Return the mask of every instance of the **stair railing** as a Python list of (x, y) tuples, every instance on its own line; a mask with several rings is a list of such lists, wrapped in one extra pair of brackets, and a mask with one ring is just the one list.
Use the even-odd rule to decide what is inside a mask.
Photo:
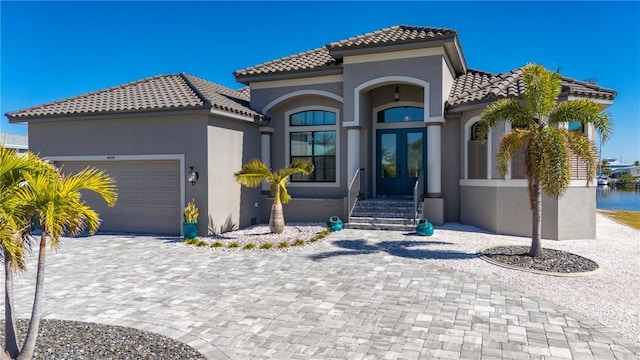
[(361, 173), (364, 172), (364, 168), (358, 168), (355, 173), (353, 178), (348, 188), (348, 208), (347, 221), (348, 223), (356, 203), (360, 195), (361, 191)]
[(418, 173), (418, 178), (415, 183), (413, 191), (413, 198), (414, 202), (413, 211), (413, 222), (415, 226), (417, 224), (417, 220), (418, 206), (420, 201), (423, 194), (424, 185), (424, 173), (422, 169)]

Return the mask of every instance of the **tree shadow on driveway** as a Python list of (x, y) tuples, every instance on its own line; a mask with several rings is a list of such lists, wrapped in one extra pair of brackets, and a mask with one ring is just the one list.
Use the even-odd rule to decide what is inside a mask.
[[(478, 257), (476, 253), (468, 253), (457, 251), (441, 249), (434, 249), (422, 248), (422, 246), (435, 245), (448, 245), (453, 244), (448, 242), (434, 241), (407, 241), (403, 240), (393, 241), (383, 241), (372, 243), (362, 239), (355, 240), (341, 240), (333, 241), (332, 244), (343, 249), (310, 255), (309, 258), (314, 261), (318, 261), (332, 257), (361, 255), (372, 254), (380, 252), (385, 252), (390, 255), (407, 258), (418, 259), (457, 259), (464, 260)], [(413, 248), (417, 246), (421, 246), (421, 248)]]

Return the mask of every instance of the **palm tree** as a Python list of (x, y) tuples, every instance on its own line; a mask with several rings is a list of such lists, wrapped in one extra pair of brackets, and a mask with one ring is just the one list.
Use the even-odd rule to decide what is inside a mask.
[(302, 173), (308, 175), (314, 171), (314, 165), (307, 161), (298, 161), (294, 162), (287, 167), (276, 171), (272, 171), (263, 163), (259, 159), (254, 159), (244, 165), (240, 171), (234, 174), (236, 181), (243, 185), (251, 187), (258, 187), (264, 179), (268, 182), (271, 194), (274, 199), (271, 211), (269, 225), (271, 233), (279, 234), (283, 232), (285, 224), (282, 208), (282, 204), (288, 203), (291, 198), (287, 190), (286, 185), (291, 174)]
[(78, 234), (86, 228), (92, 235), (98, 229), (100, 222), (98, 214), (81, 199), (81, 190), (94, 191), (104, 199), (109, 206), (113, 206), (117, 199), (115, 180), (102, 171), (88, 168), (74, 175), (61, 175), (55, 170), (39, 173), (23, 173), (27, 185), (19, 188), (14, 195), (17, 202), (26, 205), (30, 212), (40, 222), (42, 230), (40, 238), (36, 280), (36, 286), (31, 317), (24, 345), (17, 359), (31, 359), (34, 351), (39, 327), (41, 305), (43, 296), (43, 291), (47, 235), (52, 249), (58, 249), (61, 245), (61, 237), (66, 233), (72, 236)]
[(589, 99), (580, 99), (557, 102), (561, 89), (561, 76), (556, 72), (550, 72), (540, 65), (528, 64), (522, 69), (522, 77), (525, 87), (522, 99), (501, 99), (488, 106), (482, 113), (480, 132), (481, 138), (486, 138), (489, 129), (501, 121), (511, 122), (513, 130), (502, 138), (497, 157), (499, 174), (506, 176), (511, 158), (515, 152), (524, 147), (525, 155), (525, 169), (532, 212), (532, 242), (529, 255), (535, 257), (542, 254), (541, 242), (542, 192), (557, 199), (564, 195), (570, 181), (570, 172), (569, 161), (571, 152), (587, 163), (588, 183), (595, 177), (597, 166), (597, 155), (593, 144), (581, 134), (557, 127), (559, 124), (577, 121), (583, 124), (593, 124), (601, 136), (602, 141), (606, 141), (611, 132), (610, 118), (600, 105)]
[(16, 200), (15, 194), (24, 184), (24, 173), (37, 173), (52, 170), (52, 166), (48, 164), (31, 152), (20, 154), (17, 150), (0, 146), (0, 244), (1, 248), (0, 255), (4, 259), (5, 271), (5, 345), (8, 356), (15, 357), (19, 354), (16, 335), (16, 321), (14, 309), (13, 280), (13, 272), (25, 270), (24, 248), (29, 246), (30, 215), (24, 204)]

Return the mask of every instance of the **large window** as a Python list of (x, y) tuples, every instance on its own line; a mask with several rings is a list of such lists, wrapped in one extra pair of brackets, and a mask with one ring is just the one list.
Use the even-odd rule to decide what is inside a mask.
[(394, 107), (378, 112), (378, 116), (377, 123), (390, 123), (405, 122), (424, 121), (424, 109), (419, 107)]
[(289, 116), (290, 163), (301, 160), (305, 160), (314, 164), (315, 169), (313, 173), (308, 175), (300, 174), (291, 175), (291, 182), (336, 182), (336, 157), (337, 135), (335, 127), (336, 123), (336, 113), (330, 111), (320, 110), (310, 110), (293, 114)]

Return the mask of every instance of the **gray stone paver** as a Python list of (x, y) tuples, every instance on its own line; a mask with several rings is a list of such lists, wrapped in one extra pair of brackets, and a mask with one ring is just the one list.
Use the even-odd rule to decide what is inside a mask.
[[(127, 326), (158, 333), (185, 342), (211, 359), (525, 359), (640, 359), (640, 345), (622, 338), (600, 324), (543, 300), (489, 281), (429, 265), (399, 249), (392, 254), (367, 250), (369, 245), (381, 241), (410, 241), (415, 238), (400, 233), (353, 230), (344, 230), (322, 243), (285, 252), (217, 252), (174, 244), (172, 239), (137, 236), (104, 235), (64, 240), (62, 250), (48, 255), (45, 288), (44, 317)], [(16, 278), (16, 300), (19, 318), (29, 316), (35, 271), (35, 259), (30, 259), (30, 270)], [(342, 247), (334, 245), (340, 239)]]

